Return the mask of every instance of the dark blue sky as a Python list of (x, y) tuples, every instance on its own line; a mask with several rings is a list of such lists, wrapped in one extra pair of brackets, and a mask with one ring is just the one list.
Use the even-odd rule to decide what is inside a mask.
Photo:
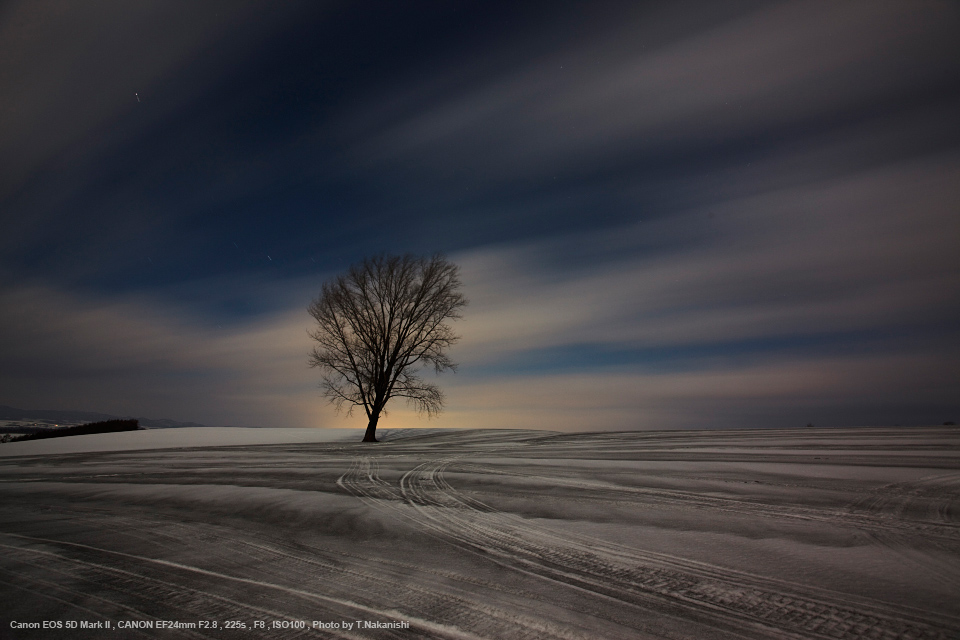
[[(960, 43), (960, 11), (955, 3), (406, 3), (110, 2), (89, 6), (32, 1), (4, 3), (0, 19), (0, 405), (128, 413), (220, 424), (353, 426), (326, 406), (306, 365), (308, 304), (324, 279), (358, 259), (379, 252), (445, 253), (462, 266), (469, 306), (454, 355), (462, 369), (445, 380), (449, 409), (435, 425), (583, 429), (936, 423), (960, 417)], [(420, 425), (399, 405), (386, 426)]]

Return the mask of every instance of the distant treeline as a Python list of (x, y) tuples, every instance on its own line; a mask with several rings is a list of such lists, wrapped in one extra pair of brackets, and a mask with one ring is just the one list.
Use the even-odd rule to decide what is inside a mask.
[(19, 426), (0, 426), (0, 433), (5, 434), (31, 434), (43, 431), (46, 431), (54, 427)]
[(14, 439), (20, 441), (35, 440), (58, 437), (132, 431), (139, 429), (139, 421), (135, 419), (116, 419), (80, 425), (72, 427), (54, 428), (46, 429)]

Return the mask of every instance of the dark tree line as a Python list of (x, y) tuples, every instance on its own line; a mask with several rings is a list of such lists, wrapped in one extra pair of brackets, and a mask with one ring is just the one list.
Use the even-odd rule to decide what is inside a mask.
[(140, 429), (138, 419), (117, 419), (69, 427), (52, 428), (39, 430), (33, 433), (14, 438), (10, 441), (26, 441), (68, 436), (85, 435), (131, 431)]

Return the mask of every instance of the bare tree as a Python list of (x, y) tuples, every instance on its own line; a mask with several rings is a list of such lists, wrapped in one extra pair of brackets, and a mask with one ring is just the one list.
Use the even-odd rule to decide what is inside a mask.
[(445, 350), (458, 340), (447, 321), (461, 318), (460, 311), (468, 302), (460, 292), (459, 267), (437, 254), (429, 258), (410, 256), (377, 256), (351, 266), (347, 272), (324, 284), (320, 295), (307, 309), (318, 325), (308, 333), (317, 343), (310, 355), (309, 364), (322, 370), (322, 391), (339, 412), (346, 404), (348, 416), (356, 406), (362, 406), (369, 420), (363, 442), (376, 442), (376, 426), (390, 398), (403, 397), (420, 413), (431, 417), (442, 411), (444, 396), (440, 389), (417, 375), (422, 368), (432, 366), (437, 373), (457, 367), (449, 358)]

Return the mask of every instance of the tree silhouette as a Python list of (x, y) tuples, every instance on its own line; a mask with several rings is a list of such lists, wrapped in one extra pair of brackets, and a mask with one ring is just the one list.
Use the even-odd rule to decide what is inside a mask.
[(356, 406), (362, 406), (369, 420), (363, 442), (376, 442), (376, 426), (388, 400), (402, 396), (420, 413), (432, 417), (442, 410), (444, 397), (441, 390), (417, 375), (422, 368), (432, 366), (437, 373), (457, 367), (448, 357), (446, 349), (458, 340), (447, 321), (461, 318), (460, 311), (468, 302), (460, 292), (459, 267), (437, 254), (429, 258), (413, 256), (376, 256), (351, 266), (347, 272), (323, 284), (320, 296), (309, 305), (308, 311), (318, 324), (308, 333), (317, 343), (310, 354), (309, 365), (321, 369), (323, 392), (339, 412), (346, 404), (348, 416)]

